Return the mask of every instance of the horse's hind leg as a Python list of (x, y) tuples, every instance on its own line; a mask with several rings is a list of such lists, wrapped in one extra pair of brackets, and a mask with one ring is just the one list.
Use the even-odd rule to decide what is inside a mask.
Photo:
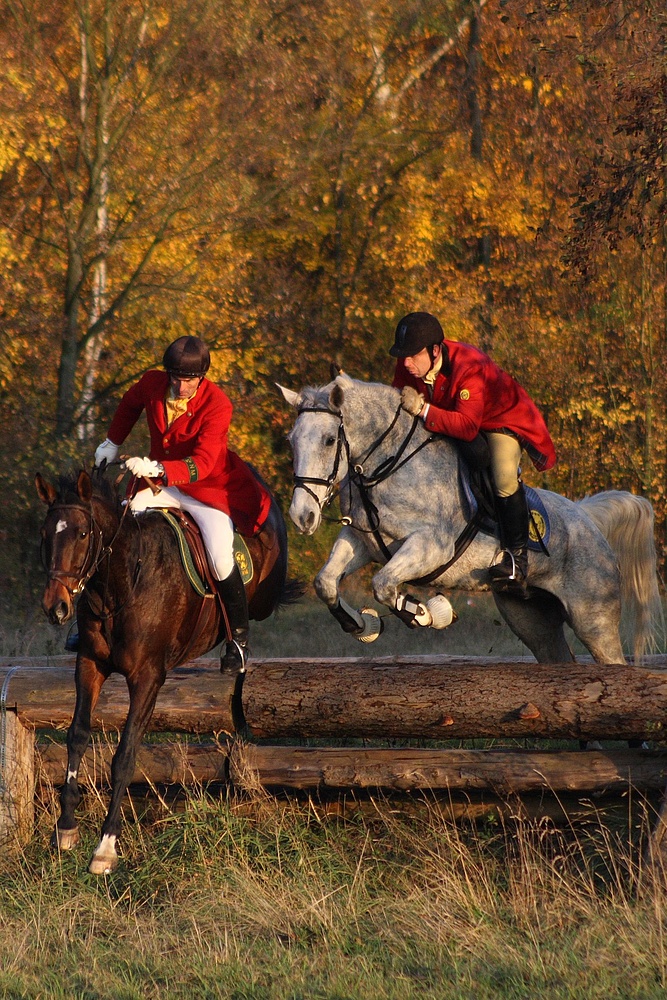
[(102, 828), (100, 841), (94, 851), (89, 867), (91, 874), (108, 874), (116, 869), (118, 861), (116, 844), (121, 824), (121, 803), (134, 772), (137, 750), (151, 717), (159, 691), (164, 681), (164, 674), (150, 668), (143, 662), (139, 679), (132, 683), (128, 678), (128, 687), (130, 694), (130, 706), (125, 726), (111, 765), (112, 792), (108, 812)]
[(76, 701), (74, 714), (68, 731), (67, 742), (67, 751), (68, 757), (66, 778), (60, 794), (61, 811), (52, 839), (52, 845), (66, 851), (75, 846), (78, 840), (78, 825), (74, 814), (81, 798), (78, 782), (78, 773), (81, 761), (89, 744), (91, 729), (91, 716), (98, 699), (99, 693), (107, 675), (100, 668), (96, 661), (79, 653), (77, 660), (75, 680), (76, 686)]
[(552, 594), (532, 588), (530, 600), (526, 600), (501, 593), (494, 593), (494, 599), (499, 611), (513, 632), (530, 650), (540, 663), (562, 663), (572, 661), (574, 657), (565, 637), (563, 626), (566, 619), (565, 611), (560, 601)]

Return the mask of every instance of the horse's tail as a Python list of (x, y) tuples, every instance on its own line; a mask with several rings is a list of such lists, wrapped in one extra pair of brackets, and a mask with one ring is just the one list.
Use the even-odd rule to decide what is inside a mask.
[(625, 491), (606, 491), (585, 498), (579, 502), (604, 536), (617, 558), (621, 580), (621, 600), (623, 608), (629, 610), (633, 620), (633, 651), (636, 664), (648, 653), (655, 652), (664, 639), (665, 627), (657, 573), (657, 555), (655, 545), (653, 508), (648, 500)]

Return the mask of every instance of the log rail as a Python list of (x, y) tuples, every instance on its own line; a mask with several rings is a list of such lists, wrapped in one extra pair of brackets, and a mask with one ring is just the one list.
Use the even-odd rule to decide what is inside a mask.
[[(146, 744), (141, 748), (134, 780), (160, 784), (219, 781), (238, 787), (287, 788), (309, 792), (387, 790), (403, 793), (444, 792), (465, 797), (485, 791), (498, 798), (547, 792), (595, 795), (619, 794), (631, 787), (644, 791), (664, 789), (667, 778), (667, 750), (556, 751), (505, 749), (478, 750), (352, 746), (293, 746), (259, 745), (250, 739), (399, 740), (443, 741), (482, 738), (649, 740), (660, 743), (667, 736), (667, 657), (653, 657), (643, 665), (599, 665), (589, 661), (542, 666), (527, 658), (427, 657), (252, 660), (245, 676), (232, 680), (220, 676), (217, 660), (202, 658), (171, 671), (160, 694), (150, 729), (172, 733), (217, 734), (217, 743), (202, 745), (187, 742)], [(35, 780), (59, 782), (65, 772), (64, 744), (34, 739), (36, 731), (68, 728), (74, 705), (74, 656), (0, 658), (0, 839), (26, 840), (31, 835)], [(107, 733), (122, 728), (129, 703), (123, 679), (113, 676), (105, 684), (95, 712), (94, 729)], [(106, 781), (112, 748), (98, 737), (83, 768), (90, 780)]]

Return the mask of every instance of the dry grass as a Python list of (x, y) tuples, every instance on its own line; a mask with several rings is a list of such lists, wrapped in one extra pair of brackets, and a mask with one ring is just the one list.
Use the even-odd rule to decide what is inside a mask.
[[(347, 819), (331, 817), (315, 801), (279, 803), (252, 787), (242, 798), (227, 798), (196, 789), (176, 806), (158, 797), (128, 801), (119, 870), (109, 878), (90, 877), (86, 869), (106, 808), (106, 796), (90, 790), (81, 809), (82, 844), (61, 857), (47, 846), (57, 811), (57, 797), (49, 788), (39, 804), (37, 837), (20, 855), (0, 858), (0, 997), (48, 1000), (112, 1000), (206, 998), (225, 1000), (478, 1000), (663, 998), (667, 984), (664, 877), (641, 866), (648, 821), (639, 801), (632, 800), (625, 821), (559, 829), (543, 823), (511, 822), (469, 826), (451, 825), (433, 800), (407, 815), (384, 799)], [(376, 649), (364, 650), (343, 636), (321, 608), (307, 604), (253, 630), (255, 655), (390, 653), (397, 650), (394, 620)], [(433, 640), (446, 652), (524, 652), (486, 606), (468, 606), (461, 597), (457, 627)], [(62, 652), (63, 634), (37, 629), (26, 636), (6, 630), (0, 636), (4, 654)], [(399, 651), (435, 651), (406, 630), (401, 630)]]
[(46, 848), (56, 803), (48, 794), (40, 810), (38, 836), (17, 860), (3, 859), (0, 881), (0, 996), (65, 998), (206, 997), (263, 1000), (308, 998), (329, 1000), (389, 998), (654, 997), (664, 996), (667, 967), (664, 938), (665, 900), (661, 880), (646, 872), (639, 892), (640, 844), (645, 831), (644, 814), (615, 831), (599, 825), (579, 830), (524, 823), (460, 828), (446, 821), (435, 802), (426, 802), (417, 818), (408, 819), (386, 801), (376, 800), (374, 810), (347, 820), (325, 818), (315, 802), (277, 803), (261, 793), (249, 799), (217, 798), (197, 790), (177, 810), (155, 803), (140, 817), (141, 802), (128, 806), (121, 867), (111, 878), (95, 879), (85, 869), (103, 816), (104, 800), (91, 793), (82, 814), (83, 842), (78, 850), (60, 857)]

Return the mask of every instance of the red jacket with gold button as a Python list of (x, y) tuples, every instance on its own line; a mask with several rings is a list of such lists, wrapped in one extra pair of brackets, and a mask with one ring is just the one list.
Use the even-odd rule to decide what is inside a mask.
[(430, 404), (424, 423), (428, 430), (470, 442), (480, 431), (510, 431), (517, 436), (538, 470), (547, 470), (555, 464), (557, 454), (541, 413), (523, 388), (505, 372), (496, 365), (488, 355), (471, 345), (445, 340), (450, 362), (450, 375), (439, 372), (432, 388), (424, 381), (411, 375), (407, 370), (403, 359), (398, 360), (392, 385), (398, 388), (410, 385), (423, 395)]
[(242, 459), (226, 446), (233, 407), (228, 397), (216, 384), (204, 378), (186, 410), (168, 427), (165, 401), (169, 385), (169, 377), (166, 372), (151, 370), (125, 393), (117, 409), (107, 435), (114, 444), (121, 445), (145, 409), (151, 439), (150, 458), (161, 462), (165, 470), (165, 485), (172, 486), (207, 505), (228, 513), (242, 534), (253, 535), (268, 516), (271, 497)]

